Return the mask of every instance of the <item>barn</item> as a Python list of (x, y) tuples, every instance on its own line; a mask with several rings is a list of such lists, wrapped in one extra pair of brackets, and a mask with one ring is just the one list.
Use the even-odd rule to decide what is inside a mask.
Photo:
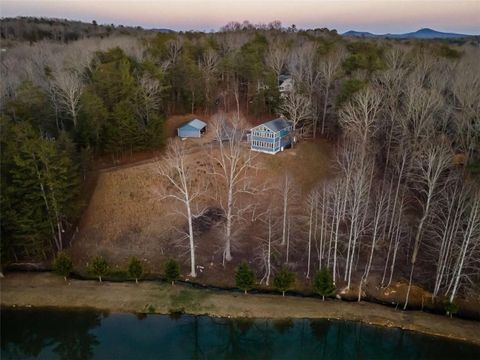
[(205, 133), (207, 125), (206, 123), (198, 119), (194, 119), (177, 128), (177, 135), (182, 138), (199, 138)]

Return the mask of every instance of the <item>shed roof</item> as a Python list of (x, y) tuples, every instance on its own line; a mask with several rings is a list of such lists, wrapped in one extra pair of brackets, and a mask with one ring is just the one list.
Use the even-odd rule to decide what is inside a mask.
[(285, 118), (281, 117), (267, 122), (262, 124), (264, 126), (271, 130), (271, 131), (276, 132), (281, 130), (289, 126), (291, 126), (291, 122)]
[(203, 128), (207, 126), (208, 125), (204, 122), (198, 119), (194, 119), (180, 126), (179, 128), (188, 127), (192, 127), (198, 130), (202, 130)]

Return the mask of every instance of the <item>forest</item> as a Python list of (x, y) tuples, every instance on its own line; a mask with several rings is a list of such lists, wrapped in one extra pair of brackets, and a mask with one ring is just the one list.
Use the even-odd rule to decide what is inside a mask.
[[(436, 296), (452, 302), (459, 296), (479, 296), (480, 284), (480, 49), (474, 41), (353, 39), (340, 36), (335, 30), (285, 27), (278, 21), (269, 24), (229, 23), (217, 32), (155, 32), (136, 29), (134, 34), (117, 32), (108, 36), (28, 37), (9, 31), (11, 44), (1, 52), (1, 263), (48, 259), (65, 248), (84, 207), (83, 186), (93, 162), (102, 155), (114, 159), (148, 149), (164, 149), (158, 175), (172, 190), (162, 196), (177, 201), (188, 225), (185, 238), (190, 276), (196, 277), (195, 253), (202, 244), (196, 244), (193, 226), (206, 191), (196, 179), (196, 167), (185, 160), (187, 155), (183, 144), (169, 140), (165, 130), (167, 117), (177, 114), (194, 113), (210, 116), (219, 113), (230, 114), (228, 120), (214, 122), (218, 147), (211, 155), (209, 176), (213, 179), (224, 230), (222, 256), (224, 267), (235, 257), (235, 243), (242, 241), (239, 231), (247, 221), (256, 225), (260, 240), (250, 260), (263, 284), (268, 286), (275, 273), (289, 267), (299, 277), (310, 279), (316, 269), (329, 268), (334, 283), (359, 292), (370, 282), (387, 287), (401, 277), (409, 284), (404, 304), (406, 308), (412, 284), (419, 284)], [(335, 148), (331, 158), (334, 175), (303, 192), (287, 167), (283, 176), (262, 185), (251, 181), (256, 169), (251, 155), (244, 151), (239, 132), (245, 132), (240, 119), (261, 119), (281, 115), (291, 120), (301, 142), (325, 139)], [(279, 93), (279, 79), (286, 76), (292, 80), (292, 89), (285, 94)], [(258, 203), (246, 202), (244, 193), (257, 193)]]

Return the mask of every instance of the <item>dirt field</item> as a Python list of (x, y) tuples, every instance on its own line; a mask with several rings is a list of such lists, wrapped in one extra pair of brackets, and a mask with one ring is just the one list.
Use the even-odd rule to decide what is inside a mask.
[(180, 311), (191, 314), (205, 314), (224, 317), (255, 317), (279, 319), (290, 318), (306, 318), (315, 319), (322, 318), (361, 321), (369, 324), (399, 328), (468, 341), (480, 345), (480, 323), (476, 322), (456, 319), (414, 311), (405, 312), (379, 305), (367, 303), (350, 303), (338, 301), (323, 301), (311, 298), (285, 297), (270, 295), (256, 295), (191, 289), (178, 285), (172, 286), (164, 283), (144, 282), (137, 285), (133, 283), (100, 283), (92, 281), (71, 280), (66, 284), (62, 278), (49, 274), (35, 274), (13, 273), (0, 280), (2, 289), (1, 306), (67, 307), (72, 308), (92, 308), (103, 310), (141, 313), (148, 312), (167, 314), (171, 312)]

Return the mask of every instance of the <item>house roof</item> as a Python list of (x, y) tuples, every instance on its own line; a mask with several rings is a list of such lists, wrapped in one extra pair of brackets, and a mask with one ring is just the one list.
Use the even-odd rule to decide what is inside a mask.
[(271, 131), (276, 132), (281, 130), (289, 126), (291, 126), (291, 122), (285, 118), (282, 118), (282, 117), (267, 122), (262, 124), (264, 126), (271, 130)]
[(207, 126), (208, 125), (204, 122), (198, 119), (194, 119), (180, 126), (179, 128), (188, 127), (192, 127), (198, 130), (202, 130), (203, 128)]

